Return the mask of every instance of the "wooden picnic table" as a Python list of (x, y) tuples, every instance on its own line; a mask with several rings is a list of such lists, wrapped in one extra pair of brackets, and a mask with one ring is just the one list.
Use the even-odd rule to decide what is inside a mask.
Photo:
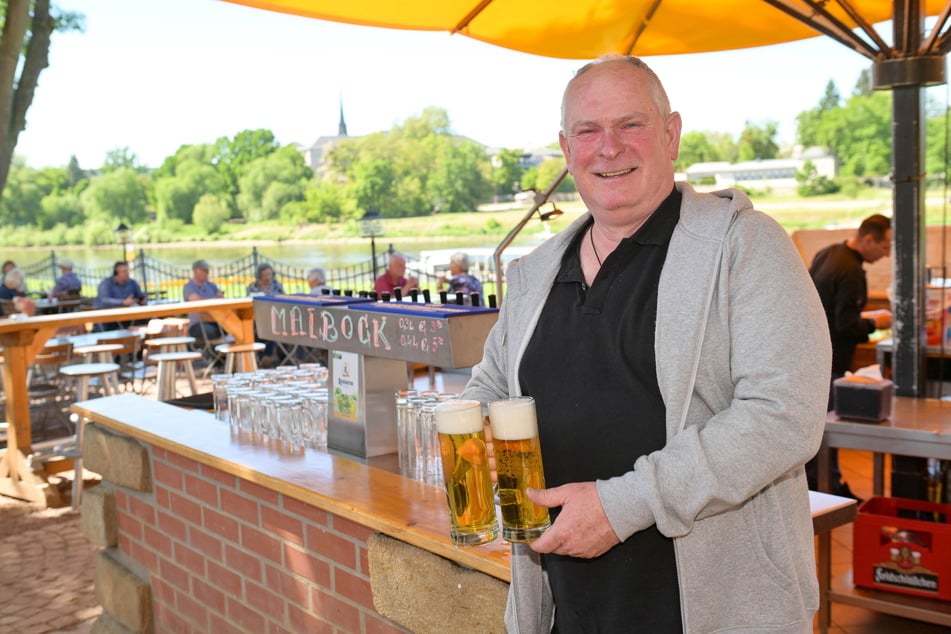
[(45, 503), (45, 483), (33, 473), (27, 458), (32, 453), (30, 416), (27, 383), (27, 373), (37, 354), (61, 327), (101, 323), (124, 322), (174, 316), (195, 312), (201, 312), (211, 315), (219, 325), (239, 343), (254, 342), (252, 298), (233, 299), (214, 299), (105, 309), (28, 317), (22, 316), (0, 320), (0, 344), (4, 348), (3, 384), (6, 401), (6, 415), (9, 426), (7, 437), (7, 450), (0, 458), (0, 494), (37, 502)]

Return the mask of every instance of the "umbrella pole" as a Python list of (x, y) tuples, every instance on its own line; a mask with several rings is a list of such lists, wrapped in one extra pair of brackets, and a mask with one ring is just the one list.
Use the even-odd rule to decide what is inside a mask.
[(494, 259), (496, 282), (496, 295), (500, 307), (503, 297), (503, 285), (502, 254), (511, 244), (517, 236), (543, 204), (547, 202), (549, 198), (568, 174), (567, 166), (561, 170), (552, 183), (546, 190), (540, 193), (536, 192), (534, 203), (527, 213), (507, 235), (494, 251)]

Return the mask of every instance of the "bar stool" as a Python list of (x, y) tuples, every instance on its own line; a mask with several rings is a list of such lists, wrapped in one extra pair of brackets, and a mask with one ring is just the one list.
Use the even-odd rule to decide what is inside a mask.
[(188, 350), (188, 346), (195, 343), (196, 339), (190, 336), (182, 336), (180, 337), (159, 337), (146, 339), (144, 343), (148, 348), (150, 354), (154, 352), (183, 352)]
[[(85, 363), (113, 363), (114, 355), (124, 348), (121, 344), (108, 343), (74, 347), (72, 350), (73, 355), (80, 355)], [(113, 389), (118, 392), (118, 373), (115, 374), (103, 376), (103, 381), (114, 380)]]
[(235, 370), (236, 363), (240, 372), (249, 372), (257, 370), (257, 353), (263, 351), (266, 347), (264, 343), (258, 342), (240, 344), (236, 343), (228, 343), (215, 346), (217, 352), (225, 354), (225, 374), (232, 374)]
[[(63, 376), (76, 379), (80, 382), (77, 388), (77, 401), (84, 401), (88, 399), (90, 379), (97, 377), (101, 379), (102, 391), (107, 395), (113, 395), (113, 391), (110, 379), (115, 380), (120, 365), (113, 363), (83, 363), (60, 367), (59, 371)], [(54, 453), (64, 457), (72, 458), (74, 465), (74, 477), (72, 485), (72, 508), (76, 510), (79, 506), (83, 485), (82, 437), (85, 420), (80, 417), (71, 417), (75, 425), (76, 432), (74, 440), (54, 446)]]
[(157, 400), (164, 401), (175, 398), (176, 394), (175, 384), (180, 371), (184, 371), (184, 376), (188, 379), (192, 395), (197, 394), (197, 386), (192, 361), (200, 360), (202, 356), (200, 352), (192, 351), (176, 351), (174, 352), (163, 352), (150, 355), (150, 359), (156, 362), (158, 367), (157, 376)]

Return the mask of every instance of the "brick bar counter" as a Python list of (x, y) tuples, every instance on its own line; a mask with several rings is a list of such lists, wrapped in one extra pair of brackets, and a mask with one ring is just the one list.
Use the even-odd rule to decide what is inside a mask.
[(360, 462), (314, 450), (291, 452), (238, 436), (207, 412), (190, 411), (129, 394), (80, 402), (71, 408), (87, 419), (83, 445), (85, 468), (102, 475), (102, 483), (83, 492), (82, 525), (85, 538), (102, 548), (96, 562), (95, 587), (103, 612), (91, 632), (248, 632), (253, 634), (291, 632), (504, 632), (502, 618), (509, 577), (509, 547), (503, 540), (477, 548), (458, 549), (450, 543), (445, 491)]

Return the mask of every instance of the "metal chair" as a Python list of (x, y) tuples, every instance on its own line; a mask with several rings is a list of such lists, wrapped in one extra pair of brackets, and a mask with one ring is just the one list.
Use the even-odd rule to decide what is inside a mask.
[(45, 438), (49, 435), (51, 427), (60, 426), (66, 428), (66, 415), (63, 407), (64, 397), (64, 385), (58, 371), (72, 360), (73, 343), (68, 342), (45, 345), (37, 354), (31, 366), (28, 370), (27, 383), (28, 396), (30, 407), (37, 414), (34, 420), (34, 429), (39, 432), (40, 437)]

